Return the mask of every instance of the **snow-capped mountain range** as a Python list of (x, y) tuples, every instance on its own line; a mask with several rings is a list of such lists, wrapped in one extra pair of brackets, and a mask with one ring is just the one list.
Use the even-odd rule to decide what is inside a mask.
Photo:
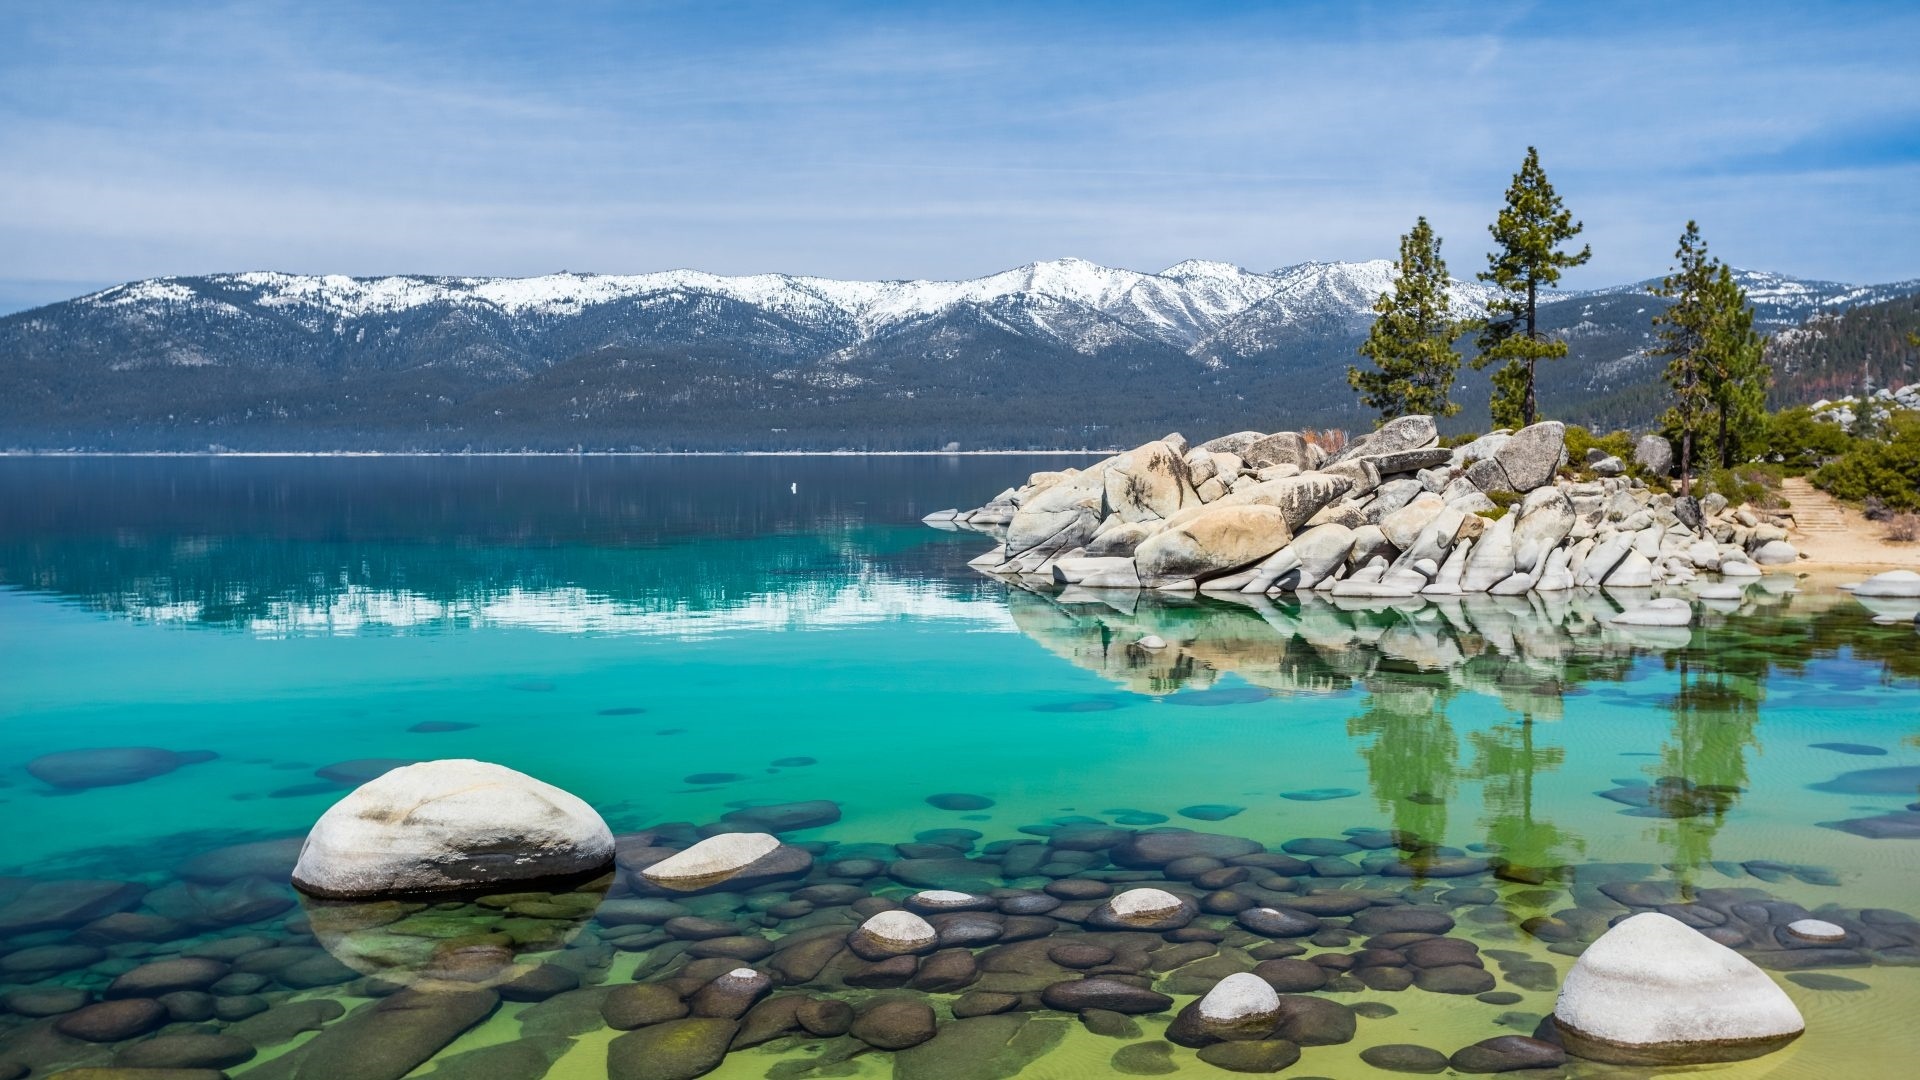
[[(542, 380), (557, 394), (563, 371), (613, 356), (666, 381), (575, 374), (567, 408), (604, 417), (611, 402), (638, 408), (708, 400), (723, 386), (731, 408), (762, 412), (805, 405), (846, 409), (854, 401), (930, 400), (946, 395), (990, 399), (999, 377), (1126, 381), (1115, 372), (1158, 372), (1162, 386), (1227, 387), (1236, 401), (1271, 392), (1288, 408), (1353, 411), (1343, 372), (1381, 294), (1392, 287), (1392, 262), (1307, 262), (1266, 272), (1192, 259), (1151, 274), (1069, 258), (1044, 261), (969, 280), (852, 281), (774, 274), (726, 277), (687, 269), (635, 275), (560, 273), (524, 278), (305, 275), (259, 272), (145, 279), (0, 319), (0, 394), (30, 403), (0, 413), (0, 437), (46, 413), (83, 408), (62, 394), (138, 398), (170, 418), (218, 407), (209, 427), (291, 411), (356, 416), (377, 395), (390, 416), (425, 407), (463, 408), (481, 389)], [(1603, 396), (1642, 375), (1653, 299), (1644, 281), (1606, 289), (1549, 293), (1545, 324), (1567, 336), (1584, 365), (1555, 365), (1575, 396)], [(1741, 270), (1761, 323), (1773, 328), (1796, 325), (1812, 315), (1920, 292), (1920, 281), (1861, 287)], [(1493, 291), (1478, 282), (1455, 281), (1449, 290), (1458, 316), (1480, 316)], [(163, 370), (202, 372), (188, 401), (161, 401), (179, 379), (153, 376)], [(508, 400), (493, 409), (508, 416), (521, 404)]]
[[(381, 277), (363, 278), (260, 272), (137, 281), (78, 298), (73, 304), (160, 319), (186, 312), (243, 317), (249, 308), (281, 314), (315, 333), (346, 333), (357, 321), (444, 307), (522, 320), (548, 321), (573, 317), (603, 306), (711, 296), (747, 305), (813, 332), (847, 339), (846, 345), (883, 335), (893, 329), (969, 307), (998, 310), (1030, 331), (1091, 354), (1129, 337), (1199, 351), (1221, 348), (1222, 341), (1253, 342), (1258, 336), (1235, 324), (1254, 312), (1268, 325), (1365, 314), (1393, 279), (1391, 262), (1306, 263), (1263, 274), (1226, 263), (1189, 260), (1152, 274), (1067, 257), (1034, 263), (971, 280), (856, 281), (778, 274), (724, 276), (686, 269), (635, 275), (559, 273), (528, 278)], [(1465, 313), (1481, 313), (1488, 290), (1480, 285), (1456, 281), (1453, 298)]]

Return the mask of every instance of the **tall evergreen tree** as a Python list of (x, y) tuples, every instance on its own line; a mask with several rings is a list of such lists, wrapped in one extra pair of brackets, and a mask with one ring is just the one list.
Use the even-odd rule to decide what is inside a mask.
[(1772, 386), (1773, 370), (1764, 360), (1765, 338), (1753, 330), (1754, 312), (1730, 268), (1721, 263), (1707, 291), (1706, 305), (1710, 315), (1702, 375), (1707, 389), (1720, 468), (1730, 468), (1753, 457), (1764, 437), (1767, 395)]
[(1410, 233), (1402, 236), (1392, 292), (1381, 294), (1373, 308), (1378, 315), (1358, 353), (1374, 362), (1374, 370), (1348, 367), (1348, 381), (1360, 394), (1363, 405), (1380, 413), (1376, 425), (1409, 413), (1450, 417), (1461, 408), (1448, 397), (1461, 360), (1451, 346), (1460, 329), (1451, 316), (1447, 268), (1440, 254), (1440, 241), (1423, 215)]
[(1672, 304), (1652, 318), (1660, 344), (1653, 353), (1668, 359), (1664, 375), (1674, 398), (1662, 421), (1679, 434), (1682, 494), (1690, 494), (1690, 481), (1697, 433), (1704, 427), (1711, 409), (1710, 383), (1706, 370), (1710, 366), (1709, 343), (1714, 335), (1716, 311), (1711, 290), (1720, 273), (1717, 264), (1710, 258), (1696, 222), (1689, 220), (1676, 252), (1677, 268), (1649, 291), (1655, 295), (1671, 299)]
[(1496, 426), (1524, 426), (1534, 423), (1538, 414), (1535, 380), (1537, 363), (1566, 355), (1566, 341), (1547, 338), (1538, 330), (1539, 290), (1557, 286), (1562, 270), (1586, 263), (1592, 255), (1586, 245), (1577, 252), (1561, 250), (1561, 245), (1583, 231), (1582, 223), (1574, 221), (1546, 177), (1536, 148), (1529, 146), (1524, 163), (1506, 192), (1506, 203), (1489, 229), (1499, 249), (1489, 254), (1489, 269), (1478, 274), (1479, 279), (1493, 284), (1502, 294), (1490, 302), (1488, 318), (1480, 323), (1474, 367), (1477, 371), (1495, 363), (1503, 365), (1493, 375), (1492, 417)]

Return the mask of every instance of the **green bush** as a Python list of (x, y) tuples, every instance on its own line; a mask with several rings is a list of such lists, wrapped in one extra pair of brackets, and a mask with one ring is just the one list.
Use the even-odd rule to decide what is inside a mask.
[(1631, 464), (1634, 456), (1635, 442), (1633, 436), (1625, 430), (1618, 430), (1602, 435), (1597, 435), (1588, 429), (1578, 425), (1567, 425), (1565, 439), (1571, 465), (1576, 468), (1585, 468), (1587, 451), (1596, 448), (1606, 454), (1618, 457), (1624, 462)]
[(1719, 493), (1733, 505), (1748, 503), (1759, 509), (1783, 509), (1787, 505), (1778, 493), (1784, 469), (1777, 465), (1750, 465), (1727, 469), (1713, 469), (1694, 478), (1693, 493), (1697, 498), (1712, 493)]
[(1814, 483), (1840, 499), (1862, 502), (1871, 497), (1878, 498), (1894, 510), (1920, 510), (1920, 416), (1905, 412), (1894, 415), (1888, 425), (1886, 442), (1854, 440), (1851, 449), (1842, 456), (1818, 469), (1813, 478)]
[(1846, 454), (1857, 441), (1837, 424), (1815, 419), (1809, 407), (1797, 407), (1772, 414), (1767, 423), (1765, 460), (1781, 465), (1788, 475), (1804, 475)]

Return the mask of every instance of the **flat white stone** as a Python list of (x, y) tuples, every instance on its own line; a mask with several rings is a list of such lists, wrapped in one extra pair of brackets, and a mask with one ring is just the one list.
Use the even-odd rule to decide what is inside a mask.
[(1694, 595), (1703, 600), (1740, 600), (1744, 598), (1745, 589), (1738, 585), (1725, 582), (1703, 584), (1694, 590)]
[(1762, 575), (1762, 571), (1750, 562), (1735, 560), (1723, 560), (1720, 571), (1723, 577), (1743, 577), (1747, 578), (1758, 577)]
[(1669, 916), (1646, 911), (1618, 923), (1583, 952), (1565, 978), (1554, 1011), (1555, 1018), (1581, 1034), (1619, 1046), (1656, 1048), (1769, 1039), (1789, 1039), (1804, 1030), (1805, 1022), (1791, 1000), (1766, 973), (1745, 958)]
[(719, 880), (739, 871), (764, 857), (780, 846), (780, 841), (774, 836), (764, 833), (722, 833), (703, 840), (669, 858), (645, 867), (641, 872), (642, 877), (651, 881), (667, 883), (713, 879)]
[(1152, 888), (1137, 888), (1125, 891), (1111, 898), (1107, 906), (1110, 913), (1119, 919), (1146, 919), (1164, 917), (1175, 913), (1181, 909), (1182, 903), (1177, 897), (1163, 890)]
[(918, 915), (902, 910), (890, 910), (877, 913), (862, 924), (858, 930), (870, 938), (890, 947), (906, 949), (919, 949), (937, 941), (937, 933), (927, 921)]
[(1159, 650), (1167, 647), (1166, 641), (1157, 635), (1148, 634), (1135, 641), (1136, 646), (1148, 650)]
[(910, 899), (915, 902), (928, 907), (947, 907), (973, 905), (981, 899), (969, 893), (951, 890), (926, 890), (913, 895)]
[(1812, 919), (1801, 919), (1790, 923), (1787, 928), (1790, 934), (1806, 940), (1824, 942), (1835, 942), (1844, 940), (1847, 933), (1844, 928), (1824, 920)]
[(1671, 597), (1654, 599), (1643, 605), (1618, 613), (1609, 620), (1616, 625), (1674, 627), (1688, 626), (1692, 619), (1691, 605), (1686, 601)]
[(1203, 1020), (1230, 1022), (1278, 1014), (1280, 1004), (1276, 991), (1265, 980), (1250, 972), (1239, 972), (1222, 978), (1199, 1002), (1199, 1014)]

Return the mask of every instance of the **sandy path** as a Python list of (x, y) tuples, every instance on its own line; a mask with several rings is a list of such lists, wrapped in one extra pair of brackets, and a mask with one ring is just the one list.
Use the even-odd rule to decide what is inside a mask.
[(1790, 539), (1803, 556), (1798, 569), (1855, 567), (1920, 569), (1920, 543), (1896, 543), (1885, 540), (1886, 524), (1866, 520), (1861, 513), (1837, 502), (1803, 478), (1785, 478), (1780, 492), (1789, 502), (1795, 523)]

